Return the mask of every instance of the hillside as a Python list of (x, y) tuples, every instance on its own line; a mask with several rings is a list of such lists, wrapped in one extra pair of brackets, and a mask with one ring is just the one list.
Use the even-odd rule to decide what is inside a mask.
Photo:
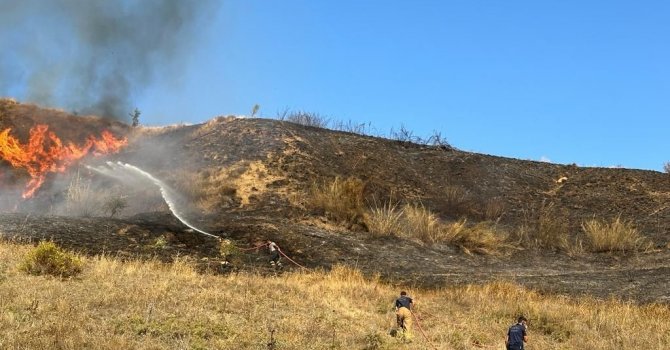
[[(187, 198), (190, 220), (204, 230), (231, 240), (237, 247), (252, 247), (267, 238), (276, 240), (289, 257), (310, 269), (344, 264), (395, 283), (432, 287), (499, 280), (513, 281), (543, 291), (604, 297), (611, 295), (643, 302), (669, 302), (670, 175), (657, 172), (629, 169), (592, 168), (527, 161), (461, 151), (453, 147), (421, 145), (273, 120), (220, 117), (199, 125), (133, 129), (96, 118), (83, 118), (32, 106), (3, 102), (0, 117), (0, 130), (11, 127), (24, 142), (33, 123), (49, 124), (60, 137), (75, 140), (109, 129), (128, 138), (129, 144), (117, 154), (83, 161), (88, 164), (99, 164), (106, 159), (131, 163), (166, 181)], [(189, 230), (170, 215), (151, 190), (132, 193), (107, 179), (102, 180), (78, 166), (76, 175), (91, 180), (106, 190), (121, 191), (129, 203), (120, 218), (102, 218), (103, 213), (88, 213), (86, 218), (50, 210), (66, 199), (63, 194), (76, 167), (64, 175), (49, 175), (44, 187), (32, 199), (22, 200), (6, 195), (8, 182), (17, 187), (27, 175), (0, 162), (5, 201), (12, 197), (13, 207), (6, 205), (0, 217), (0, 231), (7, 237), (51, 239), (69, 248), (88, 253), (110, 252), (128, 256), (157, 256), (169, 260), (180, 254), (196, 255), (204, 267), (224, 272), (231, 270), (267, 270), (265, 251), (241, 253), (227, 265), (222, 265), (216, 241)], [(369, 208), (383, 207), (384, 203), (421, 205), (445, 225), (463, 222), (465, 226), (488, 225), (493, 245), (448, 241), (426, 242), (407, 235), (370, 235)], [(610, 221), (618, 217), (639, 231), (645, 244), (638, 249), (610, 252), (589, 249), (582, 225), (592, 218)], [(350, 179), (360, 185), (362, 204), (349, 217), (313, 204), (314, 192), (337, 179)], [(300, 268), (285, 261), (287, 270)]]

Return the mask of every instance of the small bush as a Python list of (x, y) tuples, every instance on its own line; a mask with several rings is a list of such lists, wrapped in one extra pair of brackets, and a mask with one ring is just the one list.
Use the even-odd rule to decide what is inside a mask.
[(467, 216), (473, 212), (473, 201), (470, 192), (461, 186), (449, 185), (445, 187), (442, 197), (446, 206), (444, 209), (448, 216), (455, 217)]
[(407, 204), (400, 210), (396, 204), (388, 203), (382, 206), (373, 207), (365, 217), (365, 222), (371, 234), (377, 236), (397, 236), (418, 240), (424, 243), (432, 244), (442, 242), (459, 246), (465, 250), (486, 254), (493, 254), (503, 247), (507, 238), (506, 232), (500, 230), (494, 222), (487, 221), (468, 226), (465, 219), (450, 223), (444, 222), (422, 204)]
[(363, 350), (378, 350), (386, 348), (386, 339), (384, 335), (377, 332), (372, 332), (374, 333), (369, 333), (365, 335), (364, 340), (364, 344)]
[(370, 233), (375, 236), (401, 235), (403, 231), (402, 218), (403, 220), (403, 212), (399, 209), (397, 204), (392, 204), (390, 201), (381, 206), (375, 206), (370, 209), (370, 212), (365, 215), (365, 222)]
[(468, 252), (472, 251), (483, 254), (495, 254), (502, 248), (506, 246), (505, 242), (508, 237), (507, 233), (499, 228), (495, 222), (486, 221), (480, 222), (474, 225), (467, 225), (467, 220), (463, 219), (443, 226), (443, 240), (451, 244), (460, 246), (464, 251)]
[(362, 180), (355, 178), (348, 178), (343, 180), (337, 176), (331, 183), (320, 185), (313, 184), (308, 202), (309, 205), (316, 209), (323, 210), (328, 217), (332, 219), (352, 224), (357, 222), (363, 217), (364, 211), (364, 191), (365, 185)]
[(72, 177), (66, 193), (65, 206), (66, 214), (72, 216), (91, 217), (96, 215), (102, 206), (102, 197), (92, 186), (90, 180), (83, 179), (78, 172)]
[(664, 162), (663, 168), (665, 172), (665, 173), (670, 174), (670, 162), (666, 162), (665, 164)]
[(404, 230), (407, 234), (417, 238), (422, 241), (428, 243), (434, 243), (443, 240), (442, 227), (440, 221), (436, 215), (422, 205), (412, 204), (407, 204), (403, 210), (404, 218), (403, 222)]
[(372, 135), (373, 130), (372, 129), (371, 123), (356, 123), (350, 120), (346, 122), (340, 121), (333, 122), (331, 129), (341, 131), (363, 135)]
[(444, 236), (444, 241), (448, 242), (453, 243), (464, 241), (464, 237), (467, 237), (466, 230), (466, 226), (467, 220), (461, 219), (462, 220), (452, 222), (448, 224), (444, 224), (442, 229)]
[(115, 195), (110, 197), (104, 202), (102, 207), (104, 212), (109, 213), (109, 217), (112, 218), (129, 206), (127, 199), (123, 196), (119, 195)]
[(390, 131), (390, 135), (389, 138), (393, 140), (405, 143), (420, 143), (421, 139), (420, 137), (414, 135), (413, 131), (408, 129), (403, 125), (401, 125), (400, 129), (397, 131), (392, 128)]
[(539, 207), (532, 207), (524, 212), (524, 221), (517, 233), (520, 243), (526, 247), (535, 248), (545, 248), (556, 249), (564, 251), (571, 251), (571, 246), (569, 236), (569, 229), (567, 216), (565, 212), (559, 208), (553, 203), (542, 202)]
[(484, 222), (480, 222), (471, 227), (468, 227), (464, 234), (462, 234), (462, 246), (467, 249), (483, 254), (495, 254), (504, 246), (508, 236), (507, 232), (500, 229), (495, 222), (485, 221)]
[(37, 275), (50, 275), (60, 277), (69, 277), (74, 276), (80, 273), (82, 269), (82, 263), (80, 259), (72, 253), (66, 252), (57, 247), (55, 243), (51, 242), (41, 242), (35, 248), (28, 253), (20, 267), (20, 269), (30, 274)]
[(222, 239), (219, 245), (219, 251), (220, 255), (223, 259), (229, 263), (233, 264), (237, 264), (241, 263), (242, 259), (241, 252), (239, 248), (229, 239)]
[(635, 251), (649, 247), (649, 243), (630, 222), (623, 220), (618, 216), (610, 222), (594, 219), (589, 220), (583, 223), (582, 227), (585, 233), (589, 243), (590, 249), (595, 252)]
[(497, 220), (502, 217), (505, 211), (505, 204), (501, 198), (495, 198), (489, 199), (484, 205), (483, 215), (485, 220)]
[(329, 119), (316, 113), (302, 111), (298, 111), (290, 112), (286, 111), (286, 112), (278, 118), (281, 120), (285, 120), (289, 122), (306, 126), (322, 128), (326, 128), (329, 123)]
[(154, 241), (154, 242), (152, 246), (153, 249), (160, 250), (165, 249), (168, 247), (168, 243), (165, 237), (163, 236), (159, 237)]
[(441, 133), (436, 130), (434, 130), (432, 135), (426, 139), (424, 143), (427, 145), (441, 147), (445, 149), (449, 149), (452, 148), (448, 141), (443, 137), (442, 137)]

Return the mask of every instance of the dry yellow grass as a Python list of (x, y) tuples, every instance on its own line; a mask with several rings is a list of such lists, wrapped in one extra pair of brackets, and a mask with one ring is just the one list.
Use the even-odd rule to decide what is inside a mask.
[(432, 243), (443, 240), (442, 225), (438, 217), (431, 211), (421, 204), (406, 204), (403, 209), (404, 218), (403, 222), (405, 235), (417, 238), (423, 242)]
[(573, 244), (570, 239), (568, 221), (565, 210), (552, 203), (542, 202), (540, 205), (527, 208), (524, 212), (524, 217), (523, 224), (518, 228), (517, 235), (519, 240), (522, 245), (532, 248), (550, 248), (577, 254), (581, 244), (577, 241)]
[(342, 179), (337, 177), (329, 183), (317, 184), (313, 184), (308, 199), (308, 205), (313, 208), (323, 210), (327, 216), (335, 220), (350, 223), (355, 223), (363, 217), (364, 213), (364, 191), (365, 185), (362, 180), (355, 178)]
[(446, 205), (445, 210), (447, 213), (456, 217), (462, 216), (466, 216), (472, 213), (474, 205), (471, 194), (467, 189), (461, 186), (453, 185), (447, 185), (444, 189), (442, 195)]
[(378, 236), (401, 235), (403, 230), (402, 220), (403, 218), (403, 213), (402, 209), (398, 207), (398, 204), (393, 204), (389, 201), (381, 205), (376, 205), (370, 208), (369, 212), (365, 214), (364, 219), (370, 233), (374, 236)]
[(487, 221), (480, 222), (473, 225), (468, 225), (465, 219), (453, 222), (445, 222), (439, 219), (436, 215), (423, 205), (419, 204), (406, 204), (400, 209), (397, 204), (393, 205), (389, 202), (381, 206), (372, 207), (365, 217), (365, 221), (371, 233), (376, 236), (393, 235), (409, 239), (413, 239), (430, 244), (443, 242), (459, 246), (468, 252), (473, 251), (486, 254), (497, 254), (505, 245), (508, 234), (499, 228), (495, 222)]
[[(638, 305), (612, 300), (608, 301), (542, 295), (506, 282), (432, 290), (424, 290), (384, 284), (376, 278), (367, 278), (355, 270), (338, 266), (329, 272), (312, 271), (271, 277), (240, 273), (223, 276), (196, 273), (189, 262), (182, 260), (172, 264), (153, 262), (124, 262), (108, 257), (83, 258), (84, 268), (80, 276), (69, 280), (24, 274), (16, 267), (32, 247), (6, 243), (0, 245), (0, 326), (3, 332), (0, 342), (1, 349), (267, 349), (272, 331), (276, 349), (455, 349), (502, 348), (505, 331), (519, 313), (529, 317), (530, 349), (666, 349), (670, 347), (670, 308), (666, 305)], [(421, 326), (428, 339), (416, 331), (413, 343), (404, 344), (388, 335), (394, 321), (392, 303), (400, 289), (405, 289), (415, 298)]]
[(590, 245), (591, 250), (595, 252), (614, 252), (619, 251), (621, 252), (642, 250), (650, 247), (648, 240), (643, 237), (631, 222), (623, 220), (618, 216), (609, 222), (603, 220), (593, 219), (587, 221), (581, 224)]

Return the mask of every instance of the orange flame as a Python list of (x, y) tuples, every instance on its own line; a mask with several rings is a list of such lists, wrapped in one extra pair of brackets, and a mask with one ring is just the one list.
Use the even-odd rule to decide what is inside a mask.
[(117, 138), (108, 131), (103, 131), (100, 138), (89, 136), (84, 145), (78, 146), (71, 142), (64, 143), (52, 132), (48, 130), (48, 125), (39, 124), (31, 128), (28, 144), (21, 144), (17, 138), (9, 135), (10, 129), (6, 129), (0, 132), (0, 158), (10, 163), (13, 167), (26, 169), (31, 178), (22, 194), (23, 198), (31, 198), (45, 181), (47, 173), (63, 172), (71, 165), (88, 154), (91, 153), (96, 156), (118, 152), (123, 147), (127, 145), (127, 138)]

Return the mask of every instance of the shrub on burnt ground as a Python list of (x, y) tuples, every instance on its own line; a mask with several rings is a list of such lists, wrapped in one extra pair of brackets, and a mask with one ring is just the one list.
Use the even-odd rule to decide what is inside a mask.
[(317, 113), (302, 111), (292, 111), (286, 110), (278, 115), (278, 119), (283, 121), (287, 121), (293, 123), (305, 126), (315, 127), (322, 128), (327, 128), (330, 122), (330, 119), (321, 115)]
[(365, 215), (365, 223), (371, 235), (379, 237), (380, 236), (400, 236), (403, 232), (403, 226), (402, 222), (403, 218), (403, 211), (398, 203), (393, 204), (390, 200), (380, 205), (378, 204), (374, 204)]
[(620, 252), (644, 250), (651, 248), (651, 242), (640, 234), (640, 233), (630, 221), (623, 220), (619, 215), (617, 217), (608, 222), (604, 220), (592, 219), (587, 221), (582, 224), (582, 228), (587, 238), (589, 245), (589, 249), (594, 252)]
[(128, 202), (126, 196), (116, 195), (112, 195), (106, 199), (102, 206), (102, 210), (107, 213), (109, 213), (109, 217), (112, 218), (121, 212), (128, 207)]
[(452, 222), (442, 220), (434, 213), (422, 204), (406, 204), (402, 206), (388, 202), (381, 206), (373, 206), (365, 216), (365, 222), (371, 234), (377, 236), (397, 236), (409, 239), (414, 239), (427, 244), (444, 243), (458, 246), (467, 252), (475, 252), (485, 254), (496, 254), (505, 246), (508, 235), (504, 230), (500, 229), (496, 223), (491, 221), (484, 221), (471, 225), (464, 219)]
[(572, 244), (570, 239), (569, 230), (569, 222), (566, 212), (553, 203), (548, 203), (544, 201), (536, 206), (531, 206), (524, 210), (524, 216), (522, 224), (516, 233), (518, 243), (528, 248), (542, 248), (555, 249), (570, 252), (579, 244)]
[(82, 262), (77, 256), (58, 247), (54, 242), (41, 242), (25, 256), (24, 260), (20, 266), (21, 270), (34, 275), (50, 275), (63, 278), (74, 276), (79, 274), (82, 270)]
[(307, 203), (311, 208), (323, 212), (328, 218), (351, 225), (362, 222), (365, 210), (364, 203), (364, 196), (365, 184), (362, 180), (351, 177), (344, 179), (337, 177), (329, 183), (314, 183), (311, 188)]
[(410, 235), (426, 243), (433, 243), (444, 240), (445, 236), (443, 234), (443, 226), (436, 214), (431, 211), (422, 204), (406, 204), (403, 209), (403, 219), (402, 224), (405, 235)]
[(471, 193), (464, 187), (456, 185), (447, 185), (442, 194), (442, 199), (444, 203), (443, 212), (453, 218), (471, 217), (478, 212), (477, 208), (478, 206)]
[(483, 211), (482, 215), (485, 220), (491, 220), (495, 221), (499, 219), (504, 215), (506, 208), (505, 202), (500, 197), (494, 197), (496, 198), (491, 198), (485, 201), (483, 205)]

